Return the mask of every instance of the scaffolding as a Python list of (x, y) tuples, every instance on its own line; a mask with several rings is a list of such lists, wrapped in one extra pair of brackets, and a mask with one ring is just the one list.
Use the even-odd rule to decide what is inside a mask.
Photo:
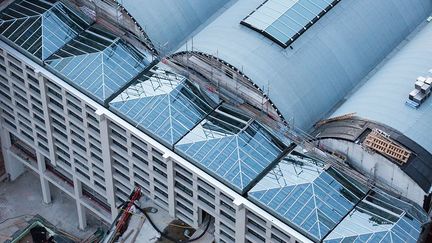
[[(279, 112), (271, 102), (268, 95), (262, 89), (258, 88), (241, 72), (231, 72), (235, 70), (230, 65), (221, 60), (216, 56), (209, 55), (196, 51), (176, 54), (168, 60), (168, 64), (185, 76), (207, 87), (208, 83), (203, 82), (202, 78), (205, 77), (213, 84), (214, 92), (218, 92), (222, 99), (227, 99), (235, 105), (247, 110), (252, 117), (264, 124), (280, 139), (287, 139), (285, 141), (294, 143), (302, 148), (304, 154), (311, 157), (321, 160), (327, 164), (326, 168), (331, 167), (352, 178), (369, 188), (377, 187), (400, 194), (397, 190), (383, 183), (377, 181), (374, 174), (365, 175), (351, 168), (346, 162), (347, 158), (336, 153), (328, 153), (320, 149), (315, 143), (315, 138), (310, 135), (306, 132), (296, 127), (293, 120), (285, 121), (282, 116), (277, 115)], [(355, 112), (321, 121), (315, 125), (318, 127), (332, 121), (346, 120), (355, 116)], [(283, 174), (280, 167), (276, 166), (270, 172), (273, 177), (282, 185), (286, 183), (283, 178)], [(233, 95), (244, 101), (242, 103), (231, 99)], [(261, 111), (255, 112), (251, 110), (247, 105), (248, 101), (252, 107)], [(226, 73), (228, 67), (231, 73)], [(226, 93), (232, 93), (228, 96)]]
[(283, 119), (281, 115), (271, 101), (268, 95), (270, 91), (268, 86), (261, 88), (252, 82), (242, 71), (220, 59), (216, 56), (207, 54), (199, 51), (184, 51), (171, 56), (167, 62), (172, 67), (183, 75), (207, 88), (212, 90), (225, 100), (232, 104), (243, 108), (254, 116), (268, 117), (270, 119), (282, 121)]
[(86, 16), (91, 18), (97, 23), (103, 26), (124, 39), (125, 39), (139, 49), (148, 51), (154, 56), (159, 55), (154, 44), (147, 35), (144, 30), (128, 11), (121, 5), (119, 1), (113, 0), (94, 0), (90, 1), (86, 0), (60, 0), (67, 4), (72, 4), (79, 8)]

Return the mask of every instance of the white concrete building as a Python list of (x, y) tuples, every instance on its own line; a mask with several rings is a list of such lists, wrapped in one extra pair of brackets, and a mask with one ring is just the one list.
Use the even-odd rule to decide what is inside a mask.
[[(135, 186), (140, 186), (148, 197), (175, 217), (194, 227), (199, 227), (207, 216), (214, 218), (216, 242), (329, 242), (354, 239), (369, 241), (390, 239), (414, 242), (420, 237), (422, 224), (428, 221), (427, 215), (420, 206), (371, 185), (365, 185), (345, 171), (330, 167), (324, 160), (332, 158), (327, 156), (315, 158), (307, 146), (296, 146), (291, 138), (296, 136), (283, 137), (262, 119), (257, 118), (248, 106), (248, 101), (242, 102), (208, 81), (204, 75), (200, 78), (177, 74), (170, 62), (159, 62), (144, 45), (136, 44), (114, 24), (92, 20), (71, 4), (49, 0), (17, 0), (4, 8), (0, 14), (0, 86), (1, 142), (6, 172), (12, 181), (27, 169), (35, 171), (39, 175), (44, 201), (50, 203), (50, 187), (58, 187), (76, 201), (80, 229), (86, 227), (86, 214), (91, 213), (110, 223), (118, 213), (117, 206), (125, 200)], [(327, 3), (333, 11), (343, 12), (358, 8), (355, 4), (348, 5)], [(345, 226), (353, 222), (365, 226), (364, 230), (346, 233)], [(417, 1), (415, 8), (424, 14), (432, 8), (426, 1)], [(419, 18), (408, 18), (405, 33), (417, 26)], [(392, 44), (404, 38), (396, 33), (388, 41)], [(261, 39), (260, 34), (247, 29), (247, 33)], [(370, 62), (384, 58), (386, 53), (381, 53)], [(271, 100), (258, 89), (257, 96)], [(278, 95), (276, 105), (283, 106), (282, 98)], [(273, 104), (274, 114), (282, 114)], [(330, 20), (323, 16), (326, 25), (331, 25)], [(265, 48), (282, 48), (276, 44)], [(367, 216), (380, 218), (366, 221)], [(320, 117), (321, 113), (310, 117)]]

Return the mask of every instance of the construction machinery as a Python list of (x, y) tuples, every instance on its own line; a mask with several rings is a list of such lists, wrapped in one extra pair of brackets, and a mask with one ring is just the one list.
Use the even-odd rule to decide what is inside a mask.
[(139, 187), (135, 187), (129, 198), (129, 201), (126, 201), (121, 207), (121, 211), (114, 222), (111, 228), (107, 233), (108, 237), (108, 240), (103, 242), (110, 243), (112, 243), (118, 240), (119, 237), (122, 236), (128, 227), (128, 224), (131, 217), (133, 213), (135, 202), (139, 200), (140, 199), (142, 195), (141, 188)]

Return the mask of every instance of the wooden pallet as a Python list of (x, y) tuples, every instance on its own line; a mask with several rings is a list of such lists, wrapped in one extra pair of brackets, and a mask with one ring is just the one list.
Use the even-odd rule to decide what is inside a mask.
[(384, 133), (378, 130), (374, 130), (368, 135), (363, 143), (365, 146), (392, 158), (399, 162), (399, 164), (403, 164), (407, 162), (410, 158), (411, 152), (400, 145), (394, 142), (389, 136), (385, 136)]

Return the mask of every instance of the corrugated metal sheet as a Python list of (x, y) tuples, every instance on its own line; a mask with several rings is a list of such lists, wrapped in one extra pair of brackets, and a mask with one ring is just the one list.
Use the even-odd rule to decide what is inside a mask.
[[(308, 130), (312, 124), (324, 116), (338, 102), (372, 69), (417, 26), (432, 11), (432, 2), (428, 0), (344, 0), (334, 8), (297, 40), (293, 43), (292, 48), (284, 49), (262, 35), (244, 26), (240, 25), (240, 21), (260, 5), (263, 0), (240, 0), (194, 37), (194, 50), (208, 53), (218, 57), (239, 68), (258, 85), (266, 88), (270, 84), (270, 97), (282, 112), (286, 119), (294, 119), (296, 126)], [(185, 45), (180, 51), (186, 50)]]
[(116, 0), (126, 8), (137, 21), (145, 31), (155, 46), (159, 51), (166, 52), (178, 47), (189, 35), (227, 3), (231, 0), (228, 0), (154, 0)]
[(432, 154), (432, 98), (428, 98), (417, 110), (405, 105), (408, 95), (414, 88), (415, 79), (419, 76), (426, 76), (432, 67), (432, 24), (429, 23), (408, 43), (356, 92), (335, 112), (334, 116), (350, 112), (357, 112), (358, 116), (388, 125), (399, 131), (422, 146)]

